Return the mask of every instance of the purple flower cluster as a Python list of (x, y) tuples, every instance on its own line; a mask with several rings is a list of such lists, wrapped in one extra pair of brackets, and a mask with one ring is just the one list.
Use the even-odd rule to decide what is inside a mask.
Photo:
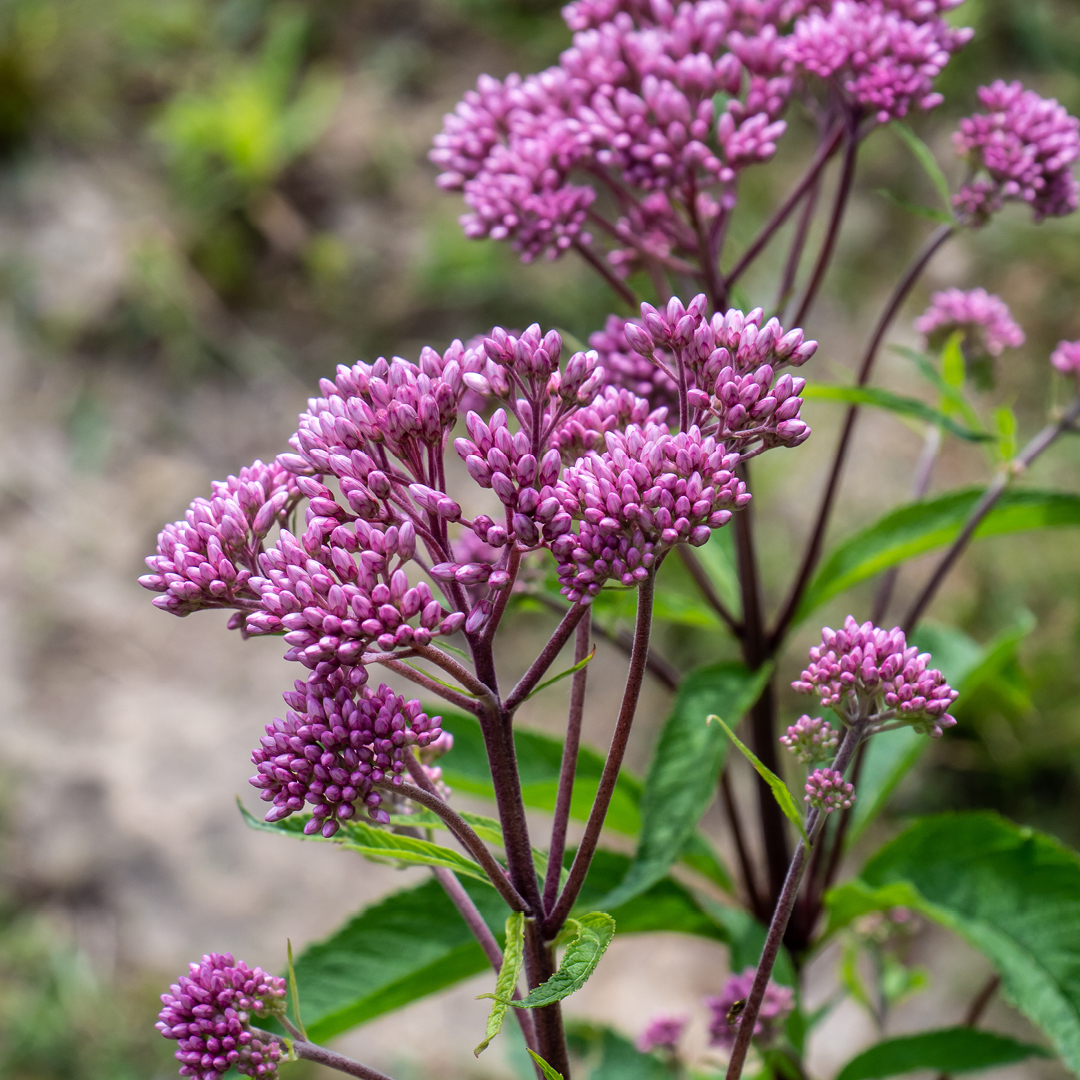
[(968, 158), (974, 177), (954, 196), (954, 205), (977, 225), (983, 223), (1008, 200), (1020, 200), (1031, 206), (1035, 221), (1071, 213), (1080, 205), (1080, 188), (1070, 168), (1080, 155), (1080, 122), (1054, 99), (1044, 99), (1018, 82), (1009, 83), (999, 80), (977, 92), (985, 111), (962, 120), (953, 140), (957, 153)]
[[(710, 1045), (722, 1047), (729, 1050), (733, 1047), (738, 1033), (741, 1011), (739, 1007), (749, 996), (757, 972), (751, 967), (745, 969), (741, 974), (730, 977), (719, 995), (705, 1000), (713, 1015), (709, 1027)], [(761, 1007), (754, 1028), (754, 1038), (764, 1045), (772, 1042), (781, 1032), (783, 1023), (794, 1007), (794, 995), (791, 988), (778, 985), (771, 981), (767, 984)]]
[(930, 655), (908, 646), (903, 631), (898, 628), (886, 632), (869, 622), (860, 625), (849, 615), (842, 630), (823, 629), (821, 646), (810, 648), (810, 665), (792, 685), (798, 692), (819, 694), (823, 706), (832, 708), (845, 723), (869, 719), (879, 726), (890, 721), (911, 726), (918, 732), (937, 738), (957, 721), (946, 712), (958, 695), (948, 684), (940, 671), (928, 667)]
[(806, 802), (811, 806), (821, 810), (826, 814), (838, 809), (849, 809), (855, 802), (854, 785), (844, 781), (843, 774), (833, 769), (817, 769), (808, 776), (804, 789)]
[(293, 476), (278, 464), (258, 461), (223, 482), (214, 482), (212, 499), (197, 498), (182, 520), (166, 526), (158, 538), (158, 553), (145, 561), (153, 572), (138, 579), (141, 586), (164, 594), (153, 601), (156, 606), (182, 617), (198, 609), (230, 607), (253, 609), (258, 599), (249, 581), (257, 573), (263, 539), (276, 523), (282, 522), (300, 496)]
[(804, 714), (794, 725), (789, 726), (779, 740), (797, 759), (805, 764), (813, 764), (830, 759), (835, 754), (839, 739), (838, 733), (827, 720), (820, 717), (812, 718)]
[(1059, 371), (1067, 375), (1080, 376), (1080, 341), (1061, 341), (1051, 356), (1051, 363)]
[(955, 331), (960, 330), (965, 335), (962, 344), (965, 357), (969, 359), (988, 356), (998, 357), (1006, 347), (1018, 347), (1024, 344), (1025, 336), (1023, 329), (1015, 322), (1007, 305), (1001, 298), (980, 288), (969, 291), (954, 288), (932, 294), (930, 306), (915, 321), (915, 328), (924, 338), (929, 347), (940, 348)]
[(175, 1058), (181, 1062), (180, 1075), (205, 1080), (216, 1080), (232, 1068), (247, 1076), (269, 1078), (277, 1075), (277, 1063), (282, 1057), (280, 1045), (273, 1037), (253, 1032), (250, 1023), (251, 1017), (281, 1014), (285, 1008), (286, 985), (284, 980), (235, 960), (228, 954), (203, 955), (201, 964), (191, 963), (189, 975), (180, 978), (161, 999), (163, 1004), (156, 1027), (165, 1038), (179, 1040)]
[(649, 1053), (657, 1049), (670, 1051), (674, 1051), (688, 1024), (688, 1018), (682, 1017), (658, 1016), (653, 1019), (637, 1039), (635, 1044), (640, 1053)]
[(635, 395), (649, 400), (654, 407), (678, 408), (678, 384), (666, 373), (673, 365), (674, 359), (661, 353), (662, 364), (657, 363), (634, 350), (626, 336), (625, 329), (629, 321), (641, 327), (640, 321), (609, 315), (603, 330), (595, 332), (589, 337), (589, 345), (597, 352), (599, 363), (603, 366), (608, 385), (621, 389), (626, 389)]
[(441, 736), (440, 717), (428, 718), (416, 700), (406, 701), (383, 683), (375, 692), (365, 687), (355, 692), (339, 673), (329, 679), (325, 689), (335, 688), (324, 697), (312, 686), (298, 681), (284, 697), (293, 710), (266, 727), (266, 734), (251, 757), (258, 770), (250, 782), (272, 806), (265, 819), (276, 822), (302, 809), (306, 801), (313, 807), (313, 815), (303, 828), (306, 834), (320, 833), (328, 839), (363, 806), (374, 821), (387, 824), (389, 817), (380, 807), (383, 798), (372, 786), (387, 780), (398, 783), (407, 768), (405, 757), (415, 747), (425, 748)]
[[(735, 200), (737, 177), (751, 166), (771, 159), (787, 126), (782, 113), (810, 76), (820, 78), (845, 96), (848, 110), (884, 122), (939, 103), (932, 81), (971, 32), (951, 28), (940, 15), (958, 0), (836, 0), (811, 7), (805, 0), (583, 0), (563, 10), (575, 37), (557, 65), (532, 76), (509, 75), (503, 82), (484, 75), (445, 120), (429, 158), (442, 169), (437, 183), (446, 190), (462, 190), (469, 212), (460, 219), (467, 236), (509, 240), (527, 261), (543, 253), (552, 259), (573, 246), (590, 244), (589, 221), (595, 218), (616, 241), (608, 256), (619, 273), (627, 274), (647, 258), (664, 262), (701, 256), (701, 237), (716, 233)], [(595, 214), (597, 185), (616, 197), (619, 216), (610, 223)]]

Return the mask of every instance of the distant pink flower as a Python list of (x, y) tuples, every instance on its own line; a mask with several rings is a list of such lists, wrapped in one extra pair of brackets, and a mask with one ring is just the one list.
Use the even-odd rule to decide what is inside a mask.
[(651, 1021), (636, 1041), (637, 1049), (643, 1053), (648, 1053), (656, 1049), (665, 1049), (674, 1051), (689, 1021), (686, 1017), (657, 1016)]
[(813, 764), (832, 758), (836, 751), (839, 739), (838, 733), (829, 722), (820, 717), (814, 718), (804, 715), (793, 725), (789, 726), (779, 740), (789, 751), (805, 764)]
[[(741, 974), (731, 976), (718, 996), (707, 998), (705, 1003), (713, 1013), (709, 1028), (710, 1045), (731, 1049), (734, 1045), (739, 1027), (741, 1010), (740, 1006), (749, 996), (756, 973), (754, 968), (748, 967)], [(764, 997), (754, 1027), (754, 1037), (765, 1044), (771, 1041), (779, 1034), (784, 1022), (794, 1007), (794, 995), (791, 988), (778, 985), (770, 980), (766, 987)]]
[(1019, 347), (1025, 343), (1025, 332), (1013, 319), (1006, 303), (999, 297), (981, 288), (965, 291), (954, 288), (933, 294), (930, 306), (915, 322), (915, 328), (933, 346), (940, 346), (956, 330), (965, 331), (964, 352), (970, 358), (979, 355), (999, 356), (1006, 347)]
[(1061, 341), (1051, 356), (1051, 364), (1062, 373), (1080, 376), (1080, 341)]
[(827, 814), (834, 810), (850, 808), (855, 803), (854, 787), (851, 783), (845, 782), (843, 776), (839, 771), (831, 769), (817, 769), (808, 776), (805, 786), (805, 801), (813, 807), (822, 810)]

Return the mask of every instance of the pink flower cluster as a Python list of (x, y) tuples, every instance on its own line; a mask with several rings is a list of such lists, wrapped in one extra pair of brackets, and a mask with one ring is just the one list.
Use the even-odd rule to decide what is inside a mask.
[(1061, 341), (1051, 356), (1051, 363), (1059, 371), (1067, 375), (1080, 376), (1080, 341)]
[[(734, 1045), (739, 1029), (741, 1010), (736, 1007), (748, 998), (757, 972), (751, 967), (746, 969), (740, 974), (731, 976), (718, 996), (705, 999), (713, 1015), (709, 1026), (710, 1044), (730, 1050)], [(759, 1043), (767, 1044), (773, 1041), (781, 1034), (784, 1022), (793, 1009), (795, 1003), (792, 989), (770, 981), (767, 985), (761, 1007), (754, 1026), (754, 1037)]]
[(1035, 220), (1072, 213), (1080, 204), (1080, 189), (1070, 167), (1080, 156), (1080, 122), (1054, 99), (1044, 99), (1018, 82), (1009, 83), (999, 80), (977, 91), (985, 110), (963, 120), (953, 138), (957, 153), (969, 159), (974, 175), (954, 197), (954, 204), (976, 224), (982, 223), (1007, 200), (1020, 200), (1031, 206)]
[(957, 329), (964, 332), (963, 345), (965, 356), (972, 358), (982, 355), (999, 356), (1006, 347), (1019, 347), (1025, 343), (1024, 330), (1015, 322), (1007, 305), (1001, 298), (981, 288), (968, 291), (953, 288), (932, 294), (930, 306), (915, 321), (915, 327), (930, 347), (939, 348)]
[(820, 717), (814, 719), (804, 714), (795, 724), (788, 727), (785, 734), (779, 737), (779, 741), (799, 760), (805, 764), (813, 764), (832, 758), (836, 751), (839, 739), (838, 733), (827, 720)]
[(898, 627), (888, 632), (868, 622), (860, 625), (849, 615), (842, 630), (823, 629), (821, 646), (810, 648), (810, 665), (792, 685), (799, 692), (820, 694), (822, 706), (831, 707), (845, 723), (868, 719), (879, 727), (891, 721), (910, 725), (917, 731), (937, 738), (957, 721), (946, 712), (958, 695), (948, 684), (940, 671), (928, 667), (930, 655), (908, 646), (903, 632)]
[(281, 1014), (285, 1009), (286, 984), (284, 980), (235, 960), (228, 954), (204, 954), (201, 964), (191, 963), (189, 974), (180, 978), (161, 999), (163, 1004), (156, 1027), (164, 1037), (179, 1041), (175, 1057), (181, 1062), (180, 1075), (205, 1080), (216, 1080), (233, 1068), (247, 1076), (269, 1078), (277, 1075), (277, 1063), (282, 1057), (280, 1045), (272, 1037), (254, 1033), (250, 1024), (251, 1017)]
[(544, 253), (552, 259), (573, 246), (588, 245), (598, 186), (614, 197), (618, 205), (616, 221), (597, 220), (617, 241), (609, 256), (619, 271), (627, 274), (643, 258), (698, 258), (703, 238), (719, 229), (722, 215), (734, 204), (736, 178), (750, 166), (770, 160), (787, 125), (782, 117), (794, 90), (814, 75), (846, 95), (849, 110), (885, 121), (939, 103), (931, 85), (953, 52), (968, 40), (971, 31), (952, 29), (940, 16), (956, 0), (835, 0), (804, 13), (804, 0), (581, 0), (563, 11), (575, 37), (556, 66), (524, 78), (515, 74), (500, 81), (484, 75), (445, 120), (429, 158), (442, 169), (437, 183), (446, 190), (462, 190), (469, 211), (461, 220), (467, 236), (510, 240), (526, 262)]
[(658, 1016), (653, 1019), (637, 1039), (635, 1044), (640, 1053), (649, 1053), (657, 1049), (674, 1051), (688, 1024), (688, 1018), (682, 1017)]
[(371, 820), (388, 824), (389, 816), (379, 808), (383, 798), (372, 786), (385, 780), (400, 783), (406, 767), (405, 756), (414, 747), (426, 747), (441, 736), (440, 717), (428, 718), (416, 700), (406, 701), (383, 683), (376, 692), (364, 687), (356, 693), (338, 672), (319, 688), (297, 681), (294, 690), (283, 695), (295, 711), (267, 726), (265, 735), (251, 757), (258, 770), (250, 782), (272, 806), (265, 819), (275, 822), (303, 809), (305, 801), (313, 807), (313, 815), (304, 826), (305, 835), (320, 832), (326, 839), (336, 834), (341, 822), (351, 820), (358, 807), (366, 807)]
[(817, 769), (808, 776), (804, 789), (806, 802), (812, 807), (822, 810), (826, 814), (838, 809), (849, 809), (855, 802), (854, 785), (844, 781), (843, 774), (833, 769)]

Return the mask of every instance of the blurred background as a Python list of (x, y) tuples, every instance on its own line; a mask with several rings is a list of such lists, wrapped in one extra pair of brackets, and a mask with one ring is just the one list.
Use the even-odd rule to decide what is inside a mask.
[[(0, 1075), (11, 1080), (114, 1080), (174, 1076), (170, 1045), (153, 1032), (158, 993), (205, 950), (227, 950), (274, 971), (283, 964), (287, 936), (298, 947), (327, 934), (364, 903), (421, 876), (360, 863), (346, 853), (246, 831), (232, 803), (247, 792), (248, 756), (292, 676), (275, 640), (241, 642), (216, 612), (180, 622), (156, 610), (135, 582), (159, 528), (218, 478), (281, 450), (315, 381), (341, 363), (420, 351), (500, 325), (559, 327), (584, 340), (616, 305), (604, 286), (573, 260), (522, 267), (507, 246), (462, 238), (459, 198), (437, 194), (426, 152), (442, 118), (479, 74), (538, 71), (570, 42), (553, 0), (0, 0)], [(898, 793), (878, 839), (907, 814), (953, 807), (990, 807), (1080, 844), (1080, 541), (1064, 530), (982, 542), (953, 575), (932, 614), (982, 643), (1015, 626), (1037, 625)], [(1053, 392), (1046, 356), (1060, 337), (1080, 337), (1080, 216), (1036, 227), (1014, 211), (941, 253), (893, 335), (913, 344), (910, 322), (932, 288), (983, 286), (1005, 297), (1029, 341), (1000, 360), (997, 390), (979, 397), (979, 409), (1014, 408), (1021, 439), (1039, 427)], [(930, 226), (879, 192), (926, 204), (934, 191), (899, 138), (882, 129), (864, 146), (857, 194), (825, 296), (808, 331), (822, 342), (812, 377), (841, 380), (891, 283)], [(968, 0), (956, 17), (979, 33), (939, 82), (949, 104), (913, 124), (956, 180), (948, 135), (984, 81), (1017, 77), (1080, 113), (1080, 10), (1073, 0)], [(621, 939), (570, 1009), (635, 1034), (656, 1011), (691, 1014), (698, 1048), (704, 1045), (703, 995), (717, 992), (726, 972), (724, 950), (668, 935)], [(496, 1047), (477, 1064), (461, 1031), (483, 1029), (482, 978), (355, 1031), (341, 1047), (401, 1079), (515, 1076), (515, 1058)], [(800, 452), (770, 454), (755, 474), (768, 589), (774, 602), (785, 585), (841, 411), (818, 401), (806, 407), (816, 434)], [(922, 436), (882, 414), (862, 423), (835, 534), (840, 537), (905, 500)], [(974, 955), (927, 930), (911, 946), (931, 967), (931, 988), (895, 1013), (895, 1031), (959, 1015), (986, 973)], [(744, 244), (805, 159), (806, 126), (797, 115), (775, 166), (748, 175), (733, 244)], [(876, 1036), (869, 1018), (847, 1004), (816, 1033), (811, 1065), (823, 1077)], [(733, 652), (717, 626), (692, 618), (663, 626), (657, 645), (685, 669)], [(587, 737), (604, 746), (625, 659), (603, 646), (594, 667)], [(1039, 462), (1032, 482), (1080, 490), (1080, 447), (1072, 439)], [(986, 457), (970, 446), (948, 449), (934, 480), (937, 491), (987, 476)], [(628, 763), (640, 771), (668, 704), (664, 691), (650, 686)], [(547, 615), (519, 612), (505, 660), (509, 673), (547, 634)], [(531, 703), (526, 722), (556, 732), (566, 684)], [(922, 394), (910, 363), (891, 353), (881, 364), (882, 384)], [(827, 608), (828, 621), (867, 611), (870, 587)], [(745, 299), (765, 299), (773, 267), (767, 259)], [(989, 1023), (1025, 1035), (1024, 1024), (996, 1005)], [(786, 662), (793, 672), (815, 632), (807, 627)], [(1046, 1063), (1010, 1071), (1018, 1075), (1061, 1075)], [(835, 956), (822, 957), (818, 982), (826, 988)], [(901, 600), (921, 567), (901, 577)]]

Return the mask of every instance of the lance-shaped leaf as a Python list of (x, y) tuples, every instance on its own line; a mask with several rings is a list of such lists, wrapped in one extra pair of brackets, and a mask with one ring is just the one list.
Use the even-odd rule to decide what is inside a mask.
[(505, 942), (502, 965), (498, 974), (494, 995), (480, 995), (494, 999), (487, 1023), (485, 1039), (473, 1050), (476, 1058), (486, 1049), (501, 1030), (508, 1007), (508, 1002), (517, 986), (523, 962), (524, 948), (524, 915), (520, 912), (513, 912), (507, 919), (505, 931)]
[(487, 883), (487, 876), (477, 863), (464, 854), (428, 841), (395, 833), (357, 821), (343, 822), (335, 837), (327, 839), (316, 833), (305, 836), (303, 829), (311, 814), (294, 814), (280, 822), (268, 823), (254, 817), (237, 801), (246, 824), (251, 828), (296, 838), (334, 844), (359, 853), (374, 861), (396, 863), (411, 866), (439, 866)]
[[(771, 671), (771, 664), (753, 672), (738, 662), (725, 662), (701, 668), (687, 675), (680, 685), (671, 714), (662, 729), (646, 781), (641, 804), (642, 827), (638, 848), (625, 880), (600, 906), (607, 908), (619, 905), (663, 878), (691, 840), (699, 820), (714, 798), (728, 743), (720, 728), (703, 723), (703, 718), (712, 713), (723, 714), (735, 725), (759, 697)], [(730, 894), (734, 887), (727, 873), (722, 885)]]
[(809, 841), (803, 821), (803, 816), (785, 782), (765, 766), (747, 746), (741, 742), (725, 722), (716, 715), (708, 717), (708, 722), (716, 721), (735, 745), (744, 755), (769, 787), (785, 816), (795, 825), (804, 841), (809, 845)]
[(541, 1069), (545, 1080), (564, 1080), (563, 1075), (557, 1071), (544, 1059), (530, 1048), (528, 1052), (531, 1057)]
[(922, 140), (906, 125), (899, 121), (893, 121), (892, 128), (912, 152), (933, 184), (944, 206), (951, 214), (952, 210), (951, 194), (948, 182), (928, 145)]
[(536, 1008), (551, 1005), (567, 997), (581, 988), (592, 974), (614, 936), (616, 923), (613, 917), (603, 912), (591, 912), (567, 921), (567, 929), (573, 932), (556, 972), (522, 999), (509, 1003), (516, 1008)]
[[(903, 506), (845, 540), (831, 552), (805, 593), (797, 611), (795, 621), (799, 622), (827, 600), (895, 565), (951, 543), (959, 534), (976, 503), (983, 493), (982, 488), (968, 488)], [(1006, 490), (976, 530), (976, 538), (1051, 527), (1080, 524), (1080, 496), (1068, 493), (1027, 489)]]
[(887, 1039), (867, 1049), (848, 1062), (837, 1076), (837, 1080), (877, 1080), (923, 1069), (931, 1069), (941, 1073), (952, 1074), (1005, 1066), (1033, 1056), (1046, 1058), (1050, 1055), (1043, 1048), (1020, 1042), (1005, 1036), (968, 1027), (955, 1027)]
[(958, 423), (946, 414), (915, 398), (899, 395), (881, 388), (812, 384), (805, 386), (800, 396), (812, 400), (830, 400), (878, 408), (935, 425), (964, 440), (976, 442), (993, 441), (994, 436)]
[(915, 824), (871, 858), (858, 879), (830, 893), (830, 932), (869, 910), (885, 910), (900, 903), (955, 931), (988, 958), (1001, 976), (1004, 995), (1050, 1038), (1062, 1060), (1074, 1073), (1080, 1073), (1080, 858), (1051, 837), (1013, 824), (990, 812), (934, 815)]
[(885, 188), (877, 188), (874, 192), (900, 208), (915, 215), (939, 224), (951, 224), (955, 219), (951, 214), (904, 199)]
[(572, 675), (586, 667), (594, 657), (596, 652), (595, 644), (586, 657), (580, 661), (540, 684), (532, 691), (528, 694), (524, 700), (527, 701), (548, 687)]

